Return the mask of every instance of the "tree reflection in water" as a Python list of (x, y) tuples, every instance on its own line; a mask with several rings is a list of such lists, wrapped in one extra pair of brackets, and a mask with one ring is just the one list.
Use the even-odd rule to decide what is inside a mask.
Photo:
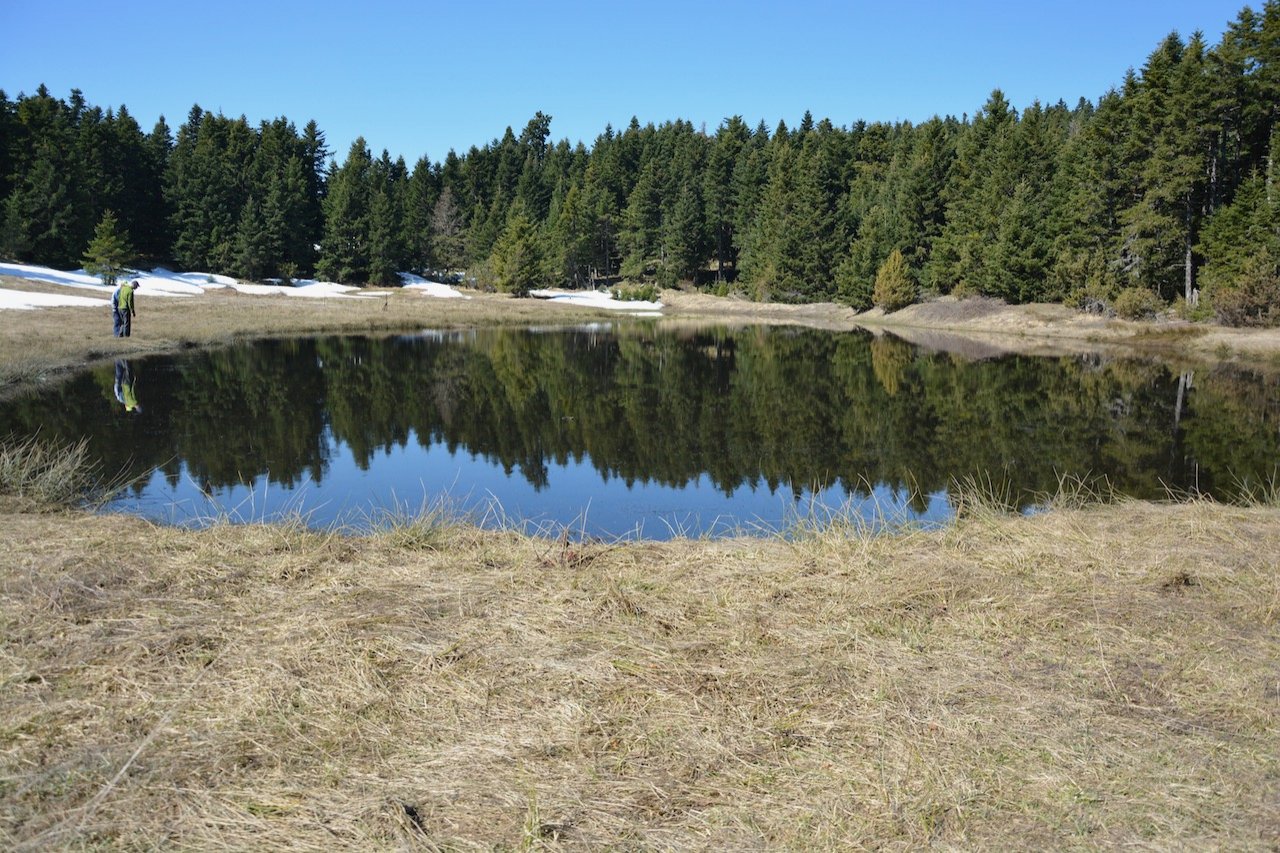
[(672, 518), (643, 528), (644, 535), (705, 532), (712, 518), (784, 524), (786, 514), (843, 503), (902, 503), (911, 515), (945, 517), (945, 495), (955, 481), (975, 478), (1004, 484), (1024, 507), (1057, 490), (1061, 477), (1104, 478), (1118, 492), (1147, 499), (1196, 490), (1227, 501), (1274, 479), (1280, 451), (1280, 390), (1275, 379), (1231, 368), (1191, 373), (1140, 360), (1009, 357), (972, 361), (925, 351), (888, 336), (770, 328), (661, 331), (649, 325), (551, 330), (486, 329), (378, 339), (351, 337), (270, 341), (131, 363), (146, 390), (146, 411), (124, 415), (117, 402), (111, 365), (75, 378), (53, 391), (0, 405), (0, 435), (87, 438), (106, 469), (143, 477), (125, 498), (149, 506), (148, 514), (182, 521), (253, 497), (255, 488), (276, 493), (272, 500), (325, 522), (400, 501), (431, 501), (441, 489), (565, 525), (586, 514), (600, 533), (625, 534), (659, 510)]

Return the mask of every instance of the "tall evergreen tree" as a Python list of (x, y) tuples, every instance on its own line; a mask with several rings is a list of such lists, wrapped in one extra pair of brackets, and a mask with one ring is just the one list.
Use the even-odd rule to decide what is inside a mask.
[(739, 201), (736, 196), (733, 178), (736, 164), (749, 138), (750, 132), (740, 116), (734, 116), (722, 122), (708, 153), (702, 194), (706, 207), (704, 216), (714, 249), (717, 280), (724, 281), (726, 265), (736, 261), (734, 242), (734, 217)]
[(432, 213), (441, 194), (440, 176), (438, 171), (428, 159), (424, 157), (417, 161), (409, 177), (405, 191), (403, 218), (402, 242), (405, 249), (408, 269), (421, 274), (436, 266), (431, 229)]
[(467, 255), (465, 224), (461, 212), (454, 200), (453, 186), (445, 184), (432, 210), (430, 226), (431, 242), (434, 263), (439, 269), (449, 271), (461, 269), (465, 266)]
[(1208, 148), (1205, 129), (1195, 120), (1205, 103), (1203, 44), (1198, 34), (1186, 46), (1176, 34), (1170, 34), (1147, 60), (1133, 106), (1134, 128), (1140, 139), (1148, 140), (1148, 151), (1138, 170), (1134, 203), (1122, 212), (1123, 256), (1131, 283), (1169, 297), (1180, 291), (1189, 298), (1195, 282), (1195, 259), (1193, 253), (1202, 216)]
[(584, 200), (584, 194), (577, 185), (571, 185), (558, 207), (551, 234), (552, 263), (550, 267), (556, 277), (576, 287), (586, 286), (591, 280), (592, 254), (594, 227), (590, 210)]
[(337, 169), (328, 183), (328, 191), (325, 201), (325, 229), (318, 269), (320, 275), (340, 283), (366, 284), (370, 275), (370, 218), (373, 160), (362, 136), (354, 141), (342, 166)]
[(511, 217), (495, 245), (491, 260), (495, 283), (500, 291), (519, 297), (527, 296), (531, 290), (544, 282), (544, 258), (539, 236), (522, 203), (517, 202), (513, 207)]
[(96, 219), (76, 142), (78, 113), (85, 107), (75, 91), (72, 105), (55, 98), (42, 85), (34, 96), (20, 100), (17, 106), (17, 121), (23, 128), (19, 146), (12, 150), (18, 173), (5, 206), (2, 252), (16, 259), (68, 267), (76, 264), (92, 235)]
[(926, 282), (931, 289), (945, 294), (958, 288), (981, 293), (988, 279), (988, 271), (984, 266), (985, 248), (996, 239), (1005, 183), (1010, 178), (998, 171), (998, 153), (1017, 121), (1016, 115), (1001, 91), (997, 89), (958, 139), (956, 156), (944, 193), (947, 221), (936, 241), (925, 271)]

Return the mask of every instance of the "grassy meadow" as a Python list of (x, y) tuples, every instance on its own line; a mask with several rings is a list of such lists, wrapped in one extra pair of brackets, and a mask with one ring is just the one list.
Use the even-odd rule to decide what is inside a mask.
[[(1130, 502), (1064, 488), (1039, 515), (1009, 514), (976, 484), (968, 484), (955, 525), (876, 536), (839, 521), (782, 535), (664, 542), (582, 542), (476, 529), (440, 513), (389, 520), (373, 535), (308, 530), (299, 522), (186, 530), (76, 508), (93, 475), (78, 448), (6, 445), (0, 462), (0, 849), (422, 849), (426, 850), (999, 848), (1275, 849), (1280, 846), (1280, 503), (1274, 490), (1239, 508), (1206, 501)], [(349, 301), (144, 298), (132, 339), (112, 340), (107, 317), (77, 309), (26, 312), (0, 330), (0, 370), (15, 389), (96, 359), (232, 340), (241, 335), (548, 320), (544, 303), (500, 299)]]

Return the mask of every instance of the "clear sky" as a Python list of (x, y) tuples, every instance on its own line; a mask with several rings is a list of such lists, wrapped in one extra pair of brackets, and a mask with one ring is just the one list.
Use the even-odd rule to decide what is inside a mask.
[(1171, 30), (1186, 38), (1199, 29), (1213, 46), (1246, 3), (1241, 0), (963, 0), (904, 3), (820, 0), (709, 2), (701, 0), (546, 0), (536, 3), (501, 0), (380, 0), (335, 4), (312, 0), (220, 0), (204, 3), (145, 0), (0, 0), (0, 86), (11, 99), (45, 84), (60, 99), (78, 87), (89, 103), (104, 108), (125, 104), (146, 133), (162, 114), (175, 132), (193, 105), (256, 123), (284, 115), (300, 129), (314, 118), (339, 162), (359, 135), (377, 157), (384, 149), (412, 164), (424, 155), (433, 161), (497, 139), (509, 125), (518, 133), (537, 110), (552, 116), (551, 139), (591, 144), (608, 123), (622, 130), (634, 115), (643, 123), (685, 119), (712, 132), (728, 116), (794, 127), (806, 111), (844, 127), (860, 119), (922, 121), (934, 115), (974, 114), (997, 86), (1015, 107), (1098, 97), (1137, 68)]

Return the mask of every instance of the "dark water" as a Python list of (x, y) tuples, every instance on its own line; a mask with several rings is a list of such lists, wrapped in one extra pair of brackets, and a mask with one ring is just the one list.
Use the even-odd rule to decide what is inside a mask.
[[(893, 338), (792, 329), (672, 331), (628, 325), (554, 330), (485, 330), (384, 339), (336, 338), (261, 342), (222, 350), (131, 361), (82, 375), (41, 396), (0, 403), (0, 434), (73, 440), (86, 436), (104, 471), (141, 477), (114, 506), (160, 520), (196, 524), (220, 517), (252, 521), (298, 513), (315, 526), (366, 524), (441, 504), (489, 523), (520, 521), (542, 530), (604, 536), (716, 535), (743, 528), (774, 531), (803, 519), (853, 513), (869, 521), (941, 523), (951, 516), (951, 484), (972, 477), (998, 485), (1026, 509), (1057, 489), (1062, 476), (1104, 480), (1121, 493), (1145, 499), (1196, 491), (1229, 501), (1274, 480), (1280, 458), (1280, 383), (1235, 368), (1184, 374), (1144, 361), (1014, 357), (975, 361), (920, 350)], [(141, 411), (128, 412), (115, 391), (119, 372), (124, 399), (137, 399)]]

